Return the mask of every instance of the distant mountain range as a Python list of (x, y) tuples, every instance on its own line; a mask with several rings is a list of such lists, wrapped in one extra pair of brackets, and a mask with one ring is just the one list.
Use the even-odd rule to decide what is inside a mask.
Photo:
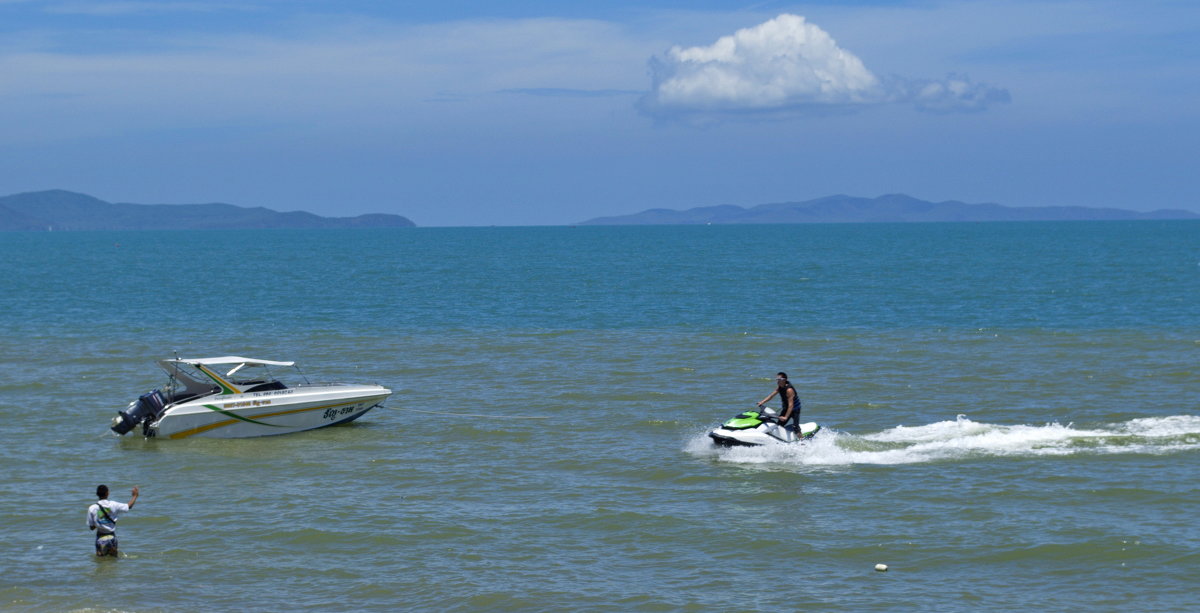
[(344, 218), (323, 217), (302, 211), (280, 212), (260, 207), (248, 208), (221, 203), (180, 205), (111, 203), (83, 194), (60, 190), (49, 190), (0, 197), (0, 231), (27, 230), (37, 231), (100, 230), (168, 230), (223, 229), (312, 228), (395, 228), (416, 226), (412, 221), (402, 216), (386, 214), (370, 214)]
[(693, 208), (685, 210), (651, 209), (636, 214), (597, 218), (582, 222), (578, 225), (639, 225), (829, 223), (960, 222), (1010, 221), (1118, 220), (1200, 219), (1200, 214), (1183, 210), (1167, 209), (1150, 212), (1139, 212), (1107, 208), (1069, 207), (1009, 207), (996, 204), (969, 204), (956, 201), (929, 202), (901, 194), (893, 194), (872, 198), (837, 195), (807, 201), (766, 204), (745, 208), (733, 205), (724, 205)]

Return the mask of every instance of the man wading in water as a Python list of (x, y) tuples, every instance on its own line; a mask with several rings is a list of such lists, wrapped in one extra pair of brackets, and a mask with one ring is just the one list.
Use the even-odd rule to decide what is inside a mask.
[(757, 404), (760, 408), (778, 393), (782, 401), (782, 412), (776, 420), (787, 429), (799, 434), (799, 418), (801, 410), (801, 403), (795, 388), (789, 383), (787, 373), (779, 372), (776, 379), (777, 387), (771, 394)]
[(102, 484), (97, 487), (98, 502), (88, 507), (87, 520), (88, 529), (97, 531), (95, 546), (97, 556), (118, 556), (118, 544), (115, 532), (116, 528), (116, 521), (120, 515), (129, 511), (137, 501), (139, 493), (138, 487), (134, 486), (132, 490), (132, 498), (128, 504), (108, 500), (109, 491), (107, 486)]

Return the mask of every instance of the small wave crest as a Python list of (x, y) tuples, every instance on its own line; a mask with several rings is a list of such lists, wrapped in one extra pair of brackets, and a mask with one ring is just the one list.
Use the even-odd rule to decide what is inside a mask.
[(915, 426), (898, 426), (875, 433), (856, 435), (825, 428), (806, 444), (778, 445), (724, 449), (713, 446), (705, 433), (687, 440), (685, 451), (697, 455), (713, 455), (722, 460), (738, 463), (787, 463), (820, 466), (867, 464), (880, 465), (917, 463), (1003, 456), (1024, 457), (1127, 453), (1144, 454), (1160, 454), (1200, 450), (1200, 416), (1175, 416), (1144, 418), (1080, 428), (1072, 424), (1049, 423), (1041, 426), (991, 424), (973, 421), (960, 414), (956, 419)]

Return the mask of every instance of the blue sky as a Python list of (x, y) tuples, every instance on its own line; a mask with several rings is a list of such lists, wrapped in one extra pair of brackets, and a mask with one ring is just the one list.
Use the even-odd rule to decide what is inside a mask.
[(112, 201), (146, 203), (220, 202), (341, 216), (373, 212), (401, 213), (423, 226), (564, 224), (647, 209), (795, 201), (835, 194), (870, 196), (901, 192), (925, 199), (1027, 206), (1069, 205), (1200, 210), (1200, 3), (1185, 1), (1103, 2), (937, 1), (781, 2), (662, 1), (586, 3), (538, 1), (488, 2), (0, 0), (0, 195), (60, 187)]

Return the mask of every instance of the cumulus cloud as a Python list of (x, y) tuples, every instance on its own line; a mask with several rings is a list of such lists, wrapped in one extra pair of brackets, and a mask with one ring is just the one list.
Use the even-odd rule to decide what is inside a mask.
[(941, 113), (982, 110), (992, 103), (1008, 101), (1008, 92), (980, 83), (973, 83), (966, 76), (952, 75), (941, 81), (875, 76), (856, 55), (840, 47), (827, 32), (798, 15), (784, 14), (762, 24), (722, 37), (710, 46), (670, 48), (663, 57), (651, 58), (652, 88), (638, 103), (644, 113), (661, 117), (783, 113), (814, 108), (841, 110), (886, 103), (911, 103), (921, 110)]

